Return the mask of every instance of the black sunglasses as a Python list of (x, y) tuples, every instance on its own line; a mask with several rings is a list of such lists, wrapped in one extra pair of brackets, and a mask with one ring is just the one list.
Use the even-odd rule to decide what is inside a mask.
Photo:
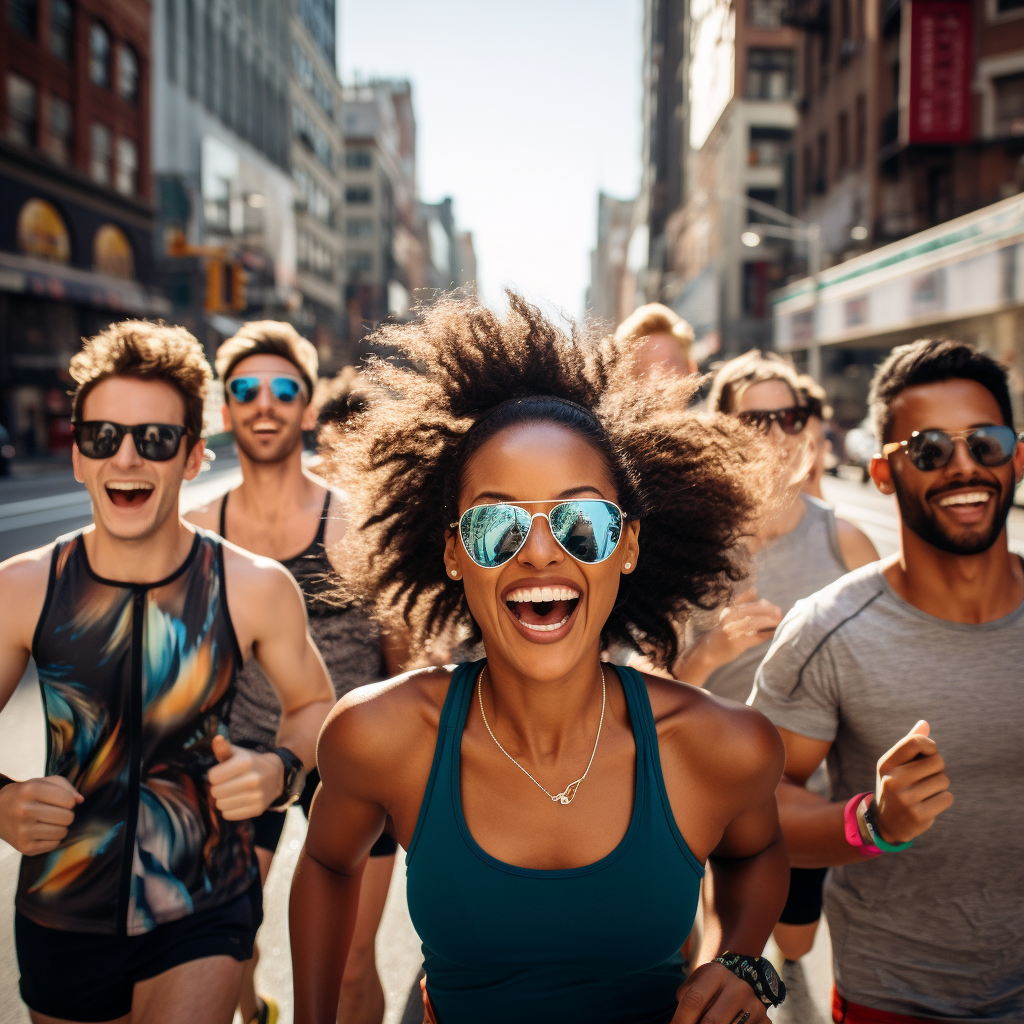
[(185, 426), (154, 423), (127, 425), (106, 421), (85, 421), (72, 424), (73, 437), (81, 454), (89, 459), (105, 459), (113, 456), (117, 453), (126, 434), (131, 434), (137, 453), (144, 459), (151, 461), (167, 461), (175, 457), (179, 449), (182, 436), (187, 432)]
[(739, 419), (746, 424), (766, 433), (770, 431), (773, 423), (777, 423), (782, 431), (788, 435), (796, 435), (802, 432), (806, 426), (810, 416), (810, 410), (805, 406), (794, 406), (777, 410), (754, 410), (744, 411), (737, 414)]
[(964, 441), (973, 460), (983, 467), (992, 468), (1004, 465), (1012, 458), (1018, 437), (1011, 427), (1003, 425), (991, 425), (953, 432), (948, 432), (936, 429), (914, 432), (908, 440), (884, 444), (881, 455), (886, 459), (901, 448), (919, 471), (927, 472), (942, 468), (950, 462), (955, 451), (955, 442), (960, 439)]

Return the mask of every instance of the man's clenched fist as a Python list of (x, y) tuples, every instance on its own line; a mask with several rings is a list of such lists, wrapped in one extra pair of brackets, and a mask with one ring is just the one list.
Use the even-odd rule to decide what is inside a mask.
[(0, 790), (0, 837), (21, 853), (29, 856), (47, 853), (57, 848), (66, 835), (74, 819), (74, 809), (85, 798), (61, 775), (9, 783)]
[(950, 781), (945, 772), (945, 763), (934, 740), (929, 736), (930, 726), (922, 719), (878, 761), (876, 789), (877, 819), (882, 838), (887, 842), (897, 845), (915, 838), (931, 827), (936, 817), (954, 803), (954, 797), (949, 791)]
[(209, 771), (207, 776), (217, 808), (226, 820), (241, 820), (257, 817), (282, 794), (284, 783), (284, 764), (278, 755), (271, 753), (264, 754), (232, 744), (223, 736), (218, 735), (213, 738), (212, 749), (219, 763)]

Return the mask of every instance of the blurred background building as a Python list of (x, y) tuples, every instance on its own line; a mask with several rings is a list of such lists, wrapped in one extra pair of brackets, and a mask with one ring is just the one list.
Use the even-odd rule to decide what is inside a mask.
[(167, 315), (171, 306), (154, 287), (153, 238), (153, 196), (150, 168), (150, 4), (141, 0), (0, 0), (0, 405), (0, 417), (19, 453), (42, 456), (71, 450), (68, 360), (86, 337), (117, 318)]

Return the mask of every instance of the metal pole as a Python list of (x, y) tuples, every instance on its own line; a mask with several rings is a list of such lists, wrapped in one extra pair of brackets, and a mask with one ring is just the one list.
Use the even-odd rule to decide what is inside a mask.
[(811, 324), (811, 335), (808, 347), (808, 373), (816, 382), (821, 383), (822, 373), (821, 350), (818, 333), (819, 280), (821, 269), (821, 233), (819, 223), (810, 223), (807, 229), (808, 259), (808, 268), (812, 289)]

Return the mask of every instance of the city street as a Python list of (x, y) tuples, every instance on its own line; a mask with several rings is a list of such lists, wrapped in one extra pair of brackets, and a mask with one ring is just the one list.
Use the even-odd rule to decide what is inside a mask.
[[(32, 480), (13, 480), (0, 483), (0, 556), (7, 557), (86, 523), (89, 517), (88, 499), (69, 473)], [(287, 932), (287, 890), (306, 824), (300, 810), (288, 811), (288, 820), (265, 892), (265, 918), (257, 976), (259, 989), (275, 996), (282, 1004), (281, 1024), (291, 1024), (291, 990)], [(418, 942), (405, 906), (403, 858), (401, 851), (378, 941), (378, 957), (387, 997), (386, 1024), (416, 1024), (423, 1019), (417, 980), (421, 962)], [(34, 670), (31, 665), (16, 693), (0, 717), (0, 771), (18, 778), (42, 774), (45, 748), (43, 718)], [(841, 515), (855, 522), (868, 534), (884, 557), (896, 549), (897, 539), (893, 500), (879, 495), (871, 485), (826, 477), (825, 491)], [(0, 841), (0, 1024), (25, 1024), (29, 1020), (16, 991), (18, 975), (13, 944), (13, 904), (19, 856)], [(814, 951), (805, 959), (805, 984), (792, 984), (792, 998), (773, 1018), (781, 1024), (824, 1024), (829, 1020), (830, 958), (827, 929), (821, 928)], [(185, 488), (182, 498), (183, 510), (204, 503), (237, 482), (237, 460), (223, 453), (209, 470)], [(1010, 520), (1011, 547), (1024, 555), (1024, 511), (1014, 508)], [(769, 947), (767, 955), (777, 963), (781, 960)]]

